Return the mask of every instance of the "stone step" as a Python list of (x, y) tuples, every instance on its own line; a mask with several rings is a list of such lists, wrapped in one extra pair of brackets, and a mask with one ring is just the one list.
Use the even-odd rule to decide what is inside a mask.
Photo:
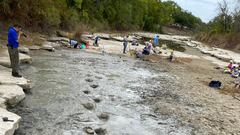
[(14, 106), (16, 105), (25, 98), (25, 94), (23, 90), (20, 86), (16, 85), (0, 85), (0, 98), (7, 100), (5, 102), (8, 104), (6, 105)]
[[(0, 135), (13, 135), (15, 131), (19, 126), (19, 122), (21, 118), (21, 117), (17, 115), (6, 110), (7, 109), (0, 108)], [(3, 121), (3, 117), (9, 118), (7, 119), (9, 120), (13, 120), (13, 122), (5, 122)]]
[(0, 67), (1, 72), (0, 75), (0, 84), (5, 85), (17, 85), (21, 87), (25, 90), (30, 90), (31, 88), (30, 81), (22, 77), (23, 78), (17, 78), (12, 76), (11, 71), (11, 70), (5, 67), (1, 66)]
[[(0, 49), (0, 65), (7, 67), (11, 67), (10, 59), (9, 57), (8, 50), (6, 49)], [(32, 62), (32, 58), (29, 56), (25, 54), (19, 53), (19, 57), (20, 63), (27, 63), (31, 64)]]

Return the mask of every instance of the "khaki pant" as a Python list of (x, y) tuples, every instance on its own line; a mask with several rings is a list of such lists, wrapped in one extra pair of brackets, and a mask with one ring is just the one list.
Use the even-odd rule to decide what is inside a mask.
[(19, 53), (18, 48), (13, 48), (8, 46), (8, 50), (11, 64), (12, 69), (12, 73), (19, 73)]

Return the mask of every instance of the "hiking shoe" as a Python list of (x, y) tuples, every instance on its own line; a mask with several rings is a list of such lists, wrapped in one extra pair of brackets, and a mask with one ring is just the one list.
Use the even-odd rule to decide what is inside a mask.
[(12, 73), (13, 78), (14, 77), (21, 78), (22, 76), (18, 73)]

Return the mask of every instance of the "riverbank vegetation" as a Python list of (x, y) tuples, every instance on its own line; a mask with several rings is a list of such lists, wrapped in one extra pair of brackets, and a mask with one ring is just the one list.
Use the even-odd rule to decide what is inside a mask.
[(121, 31), (132, 30), (140, 30), (156, 32), (162, 32), (162, 26), (171, 26), (189, 29), (195, 29), (201, 25), (202, 23), (200, 19), (192, 15), (191, 13), (184, 10), (178, 5), (174, 2), (170, 1), (161, 2), (160, 0), (56, 0), (40, 0), (36, 1), (30, 0), (13, 1), (7, 0), (0, 0), (0, 13), (1, 21), (5, 23), (10, 24), (13, 22), (18, 22), (26, 27), (37, 31), (41, 30), (62, 29), (73, 29), (79, 26), (84, 27), (88, 27), (95, 31), (110, 30), (108, 31), (115, 30)]
[(201, 30), (197, 35), (197, 39), (202, 40), (200, 41), (206, 42), (214, 46), (233, 50), (238, 51), (240, 51), (240, 45), (239, 47), (240, 39), (240, 1), (236, 1), (236, 6), (234, 10), (231, 8), (227, 0), (224, 0), (218, 4), (218, 15), (211, 21), (207, 24), (202, 26)]

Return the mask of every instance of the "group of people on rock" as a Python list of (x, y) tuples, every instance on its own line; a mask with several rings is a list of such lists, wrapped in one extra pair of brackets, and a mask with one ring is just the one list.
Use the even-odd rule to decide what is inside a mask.
[(238, 89), (240, 88), (240, 63), (234, 63), (234, 62), (232, 59), (226, 68), (225, 66), (224, 73), (232, 74), (231, 75), (231, 77), (236, 78), (235, 83), (235, 88)]
[[(69, 41), (70, 47), (72, 47), (76, 49), (77, 48), (84, 49), (88, 49), (89, 47), (89, 42), (87, 41), (82, 40), (81, 43), (74, 39), (70, 39)], [(93, 45), (93, 46), (98, 47), (99, 47), (99, 43), (100, 37), (98, 36), (96, 36), (92, 39), (94, 40)]]
[[(137, 52), (137, 56), (142, 55), (150, 55), (152, 50), (153, 50), (153, 47), (155, 47), (159, 45), (159, 36), (155, 36), (154, 39), (147, 42), (145, 42), (145, 46), (141, 52), (139, 51)], [(128, 45), (129, 39), (128, 41), (129, 36), (126, 36), (123, 41), (123, 53), (126, 54), (126, 50)]]
[[(145, 42), (145, 47), (141, 50), (137, 51), (136, 49), (136, 57), (138, 58), (142, 58), (143, 56), (152, 54), (152, 53), (156, 54), (160, 54), (162, 52), (158, 50), (160, 49), (159, 46), (159, 36), (157, 35), (155, 35), (154, 38), (149, 40), (150, 41)], [(123, 41), (124, 41), (123, 44), (123, 53), (126, 54), (126, 49), (128, 45), (129, 40), (128, 39), (129, 36), (126, 36)], [(174, 50), (172, 50), (169, 57), (170, 62), (173, 62), (174, 60)], [(156, 51), (157, 50), (159, 51)]]

